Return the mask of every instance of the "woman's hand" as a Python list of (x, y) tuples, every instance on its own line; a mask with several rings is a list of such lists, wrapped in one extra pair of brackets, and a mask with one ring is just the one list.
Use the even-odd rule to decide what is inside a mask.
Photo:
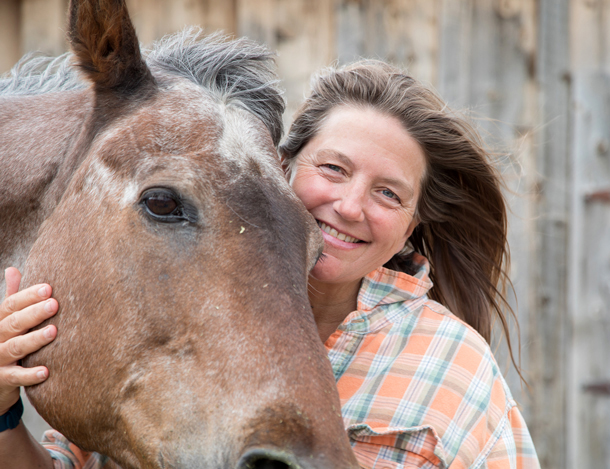
[(58, 302), (50, 297), (52, 292), (50, 285), (41, 284), (30, 287), (20, 292), (18, 290), (21, 279), (21, 275), (17, 269), (12, 267), (5, 270), (6, 288), (5, 300), (0, 305), (0, 415), (6, 413), (19, 398), (19, 387), (33, 385), (43, 382), (48, 376), (48, 371), (46, 367), (24, 368), (18, 365), (18, 360), (48, 344), (55, 338), (57, 331), (55, 326), (51, 325), (39, 330), (28, 332), (29, 330), (55, 314), (58, 309)]

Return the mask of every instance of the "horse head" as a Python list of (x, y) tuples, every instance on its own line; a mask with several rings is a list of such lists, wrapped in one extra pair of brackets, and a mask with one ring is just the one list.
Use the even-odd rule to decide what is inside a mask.
[[(26, 265), (27, 283), (50, 282), (61, 309), (51, 321), (59, 330), (56, 341), (24, 360), (25, 366), (46, 365), (51, 372), (47, 382), (28, 389), (28, 396), (43, 417), (82, 449), (105, 453), (124, 468), (338, 468), (357, 467), (343, 427), (332, 371), (317, 332), (307, 297), (307, 275), (322, 250), (319, 228), (289, 187), (280, 168), (275, 148), (281, 135), (282, 101), (270, 63), (273, 58), (264, 48), (246, 40), (227, 41), (219, 37), (203, 39), (189, 30), (160, 42), (151, 51), (142, 54), (123, 0), (71, 1), (68, 34), (76, 61), (89, 86), (29, 97), (27, 116), (17, 113), (9, 126), (30, 120), (30, 131), (21, 130), (37, 153), (28, 157), (54, 163), (40, 165), (46, 186), (38, 194), (35, 231)], [(24, 106), (13, 100), (14, 110)]]

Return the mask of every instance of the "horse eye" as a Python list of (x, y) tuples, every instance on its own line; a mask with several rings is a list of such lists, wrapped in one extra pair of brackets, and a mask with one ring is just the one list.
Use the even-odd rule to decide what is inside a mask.
[(146, 214), (150, 217), (157, 221), (171, 223), (186, 221), (196, 221), (196, 216), (189, 215), (187, 214), (195, 211), (188, 208), (190, 206), (184, 204), (180, 197), (170, 190), (162, 188), (157, 188), (145, 192), (140, 199), (140, 203), (143, 207)]
[(149, 211), (154, 214), (160, 216), (167, 216), (171, 214), (175, 211), (178, 206), (178, 202), (172, 197), (166, 194), (154, 194), (147, 197), (144, 202)]

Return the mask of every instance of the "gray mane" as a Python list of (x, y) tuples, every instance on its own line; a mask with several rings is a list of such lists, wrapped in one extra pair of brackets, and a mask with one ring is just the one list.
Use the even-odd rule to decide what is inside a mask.
[(73, 54), (65, 53), (57, 57), (44, 56), (37, 52), (25, 54), (8, 73), (0, 77), (0, 96), (32, 95), (86, 88), (88, 84), (81, 78), (73, 64), (72, 60)]
[[(277, 147), (283, 131), (282, 116), (285, 106), (274, 65), (274, 54), (265, 47), (245, 38), (231, 40), (220, 34), (204, 36), (200, 28), (191, 27), (155, 42), (150, 50), (143, 50), (147, 63), (152, 72), (163, 72), (185, 78), (209, 90), (225, 103), (239, 106), (257, 116), (268, 128)], [(87, 88), (89, 84), (78, 72), (74, 65), (72, 53), (66, 53), (56, 58), (51, 58), (35, 54), (26, 54), (7, 74), (0, 78), (0, 96), (33, 95)]]

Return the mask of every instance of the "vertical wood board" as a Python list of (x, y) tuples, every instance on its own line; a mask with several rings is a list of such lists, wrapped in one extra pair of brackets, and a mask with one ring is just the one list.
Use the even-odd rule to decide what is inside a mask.
[(65, 36), (67, 16), (68, 0), (22, 0), (21, 5), (21, 26), (20, 30), (21, 36), (22, 54), (29, 51), (38, 51), (51, 56), (56, 56), (68, 50), (68, 46)]
[(610, 157), (606, 143), (610, 138), (610, 74), (597, 71), (577, 73), (574, 78), (574, 142), (572, 148), (574, 164), (572, 206), (572, 261), (569, 265), (573, 280), (570, 286), (571, 327), (572, 333), (570, 388), (568, 407), (568, 416), (571, 428), (570, 436), (573, 440), (568, 456), (572, 467), (610, 467), (610, 396), (590, 390), (590, 386), (599, 383), (610, 383), (610, 339), (610, 202), (593, 198), (591, 194), (610, 190)]
[(234, 35), (236, 28), (235, 20), (236, 16), (234, 1), (230, 0), (220, 2), (212, 0), (127, 0), (127, 5), (139, 39), (141, 43), (148, 45), (164, 36), (175, 32), (189, 26), (201, 26), (207, 34), (218, 30), (222, 30), (229, 35)]
[(538, 133), (539, 152), (537, 156), (540, 193), (537, 209), (536, 238), (537, 264), (533, 278), (536, 290), (536, 307), (531, 323), (532, 343), (536, 346), (532, 368), (536, 370), (531, 383), (534, 390), (532, 409), (533, 413), (530, 426), (543, 467), (560, 469), (567, 467), (566, 438), (567, 431), (565, 410), (567, 381), (566, 372), (569, 342), (567, 326), (568, 251), (570, 170), (569, 147), (569, 98), (570, 94), (569, 71), (569, 55), (568, 0), (539, 0), (539, 51), (536, 63), (539, 86), (540, 119), (543, 126)]
[(9, 70), (18, 60), (21, 56), (21, 36), (20, 32), (21, 24), (20, 19), (21, 5), (19, 0), (5, 0), (0, 2), (0, 44), (3, 46), (0, 49), (0, 75)]

